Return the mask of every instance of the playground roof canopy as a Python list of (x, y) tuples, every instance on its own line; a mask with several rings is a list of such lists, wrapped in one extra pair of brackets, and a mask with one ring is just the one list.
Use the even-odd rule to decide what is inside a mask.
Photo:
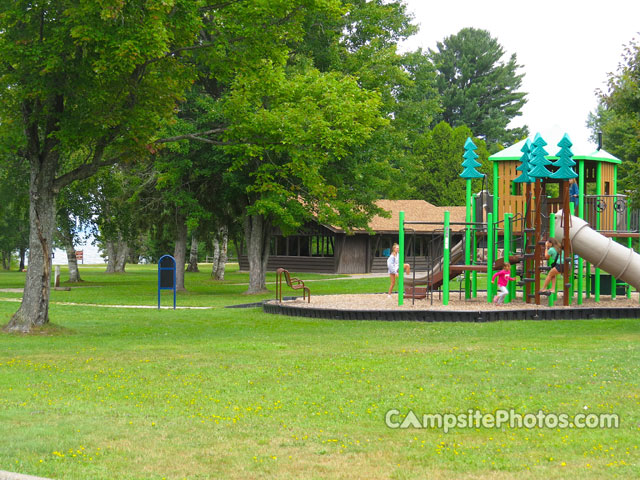
[[(571, 148), (574, 160), (588, 160), (620, 164), (621, 160), (602, 149), (598, 150), (592, 143), (575, 141), (569, 137), (574, 144)], [(545, 158), (550, 159), (557, 159), (557, 152), (561, 149), (557, 145), (565, 133), (555, 126), (551, 131), (539, 133), (547, 143), (545, 150), (550, 154)], [(520, 160), (523, 154), (521, 150), (527, 139), (524, 139), (507, 148), (490, 156), (488, 160), (495, 161), (507, 161)], [(533, 135), (528, 138), (533, 142), (535, 135)]]

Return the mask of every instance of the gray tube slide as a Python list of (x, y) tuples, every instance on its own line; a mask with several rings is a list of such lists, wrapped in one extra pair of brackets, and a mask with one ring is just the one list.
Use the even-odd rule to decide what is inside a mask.
[[(594, 230), (583, 220), (572, 215), (569, 233), (573, 253), (578, 255), (596, 267), (605, 271), (617, 279), (627, 283), (640, 290), (640, 255), (633, 250), (618, 243), (611, 238), (605, 237)], [(562, 226), (562, 214), (560, 210), (556, 215), (555, 236), (558, 240), (562, 241), (564, 234), (564, 230)]]

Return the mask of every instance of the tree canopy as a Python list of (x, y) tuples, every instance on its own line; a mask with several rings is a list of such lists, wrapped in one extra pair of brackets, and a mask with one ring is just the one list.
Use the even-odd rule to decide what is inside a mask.
[(488, 31), (474, 28), (465, 28), (456, 34), (446, 37), (442, 42), (438, 42), (436, 50), (431, 50), (430, 55), (437, 71), (437, 87), (442, 99), (443, 112), (439, 118), (454, 127), (462, 125), (468, 126), (475, 136), (485, 139), (490, 150), (496, 150), (499, 144), (512, 144), (528, 134), (526, 127), (507, 129), (511, 120), (520, 115), (522, 108), (526, 102), (526, 93), (520, 91), (523, 75), (520, 71), (515, 52), (505, 61), (505, 51), (496, 38), (492, 37)]
[[(363, 226), (379, 210), (374, 201), (382, 197), (407, 198), (418, 193), (433, 201), (430, 183), (434, 178), (448, 178), (453, 162), (457, 172), (466, 136), (483, 137), (491, 147), (518, 134), (505, 128), (524, 103), (515, 57), (501, 64), (502, 48), (486, 32), (467, 29), (439, 44), (441, 52), (399, 54), (396, 44), (416, 31), (403, 1), (375, 0), (255, 0), (210, 3), (206, 0), (87, 2), (52, 0), (37, 3), (21, 0), (4, 3), (0, 18), (0, 133), (4, 150), (27, 175), (29, 202), (29, 266), (22, 305), (10, 323), (10, 329), (23, 330), (48, 322), (50, 252), (53, 247), (57, 210), (59, 224), (70, 218), (66, 199), (55, 208), (61, 191), (74, 182), (93, 177), (91, 199), (103, 242), (113, 248), (110, 259), (145, 236), (165, 248), (168, 234), (175, 237), (176, 251), (184, 252), (188, 231), (215, 230), (234, 219), (243, 224), (250, 261), (250, 292), (263, 289), (271, 228), (290, 233), (311, 218), (349, 229)], [(462, 87), (447, 88), (446, 72), (456, 48), (464, 52), (464, 62), (452, 64), (467, 75), (465, 102), (454, 96)], [(158, 231), (148, 219), (171, 215), (176, 228)], [(455, 196), (444, 191), (435, 203), (459, 203)]]
[(595, 112), (590, 115), (588, 123), (595, 134), (600, 131), (603, 135), (603, 147), (608, 151), (623, 160), (619, 173), (619, 191), (630, 191), (632, 200), (636, 205), (640, 205), (640, 44), (637, 39), (631, 41), (622, 54), (622, 60), (617, 71), (610, 74), (607, 91), (598, 91), (599, 104)]
[[(464, 152), (463, 147), (467, 138), (474, 136), (468, 126), (460, 126), (453, 128), (445, 122), (441, 122), (419, 139), (416, 143), (415, 149), (418, 156), (422, 161), (416, 164), (411, 178), (416, 198), (423, 199), (438, 206), (464, 205), (466, 199), (465, 178), (461, 177), (463, 157)], [(492, 177), (490, 161), (488, 159), (489, 154), (484, 141), (480, 139), (475, 139), (477, 160), (482, 165), (477, 168), (477, 172), (488, 175), (483, 182), (482, 178), (473, 180), (473, 189), (478, 192), (482, 187), (488, 188)]]

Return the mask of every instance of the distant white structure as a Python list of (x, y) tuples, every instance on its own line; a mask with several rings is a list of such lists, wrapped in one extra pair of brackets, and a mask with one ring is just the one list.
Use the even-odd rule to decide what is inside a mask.
[[(78, 261), (78, 265), (104, 264), (106, 263), (105, 258), (102, 257), (103, 251), (93, 244), (95, 239), (92, 235), (84, 241), (84, 244), (76, 246), (76, 251), (83, 251), (83, 259)], [(53, 258), (52, 265), (67, 265), (68, 261), (66, 252), (65, 250), (56, 248), (53, 253)]]

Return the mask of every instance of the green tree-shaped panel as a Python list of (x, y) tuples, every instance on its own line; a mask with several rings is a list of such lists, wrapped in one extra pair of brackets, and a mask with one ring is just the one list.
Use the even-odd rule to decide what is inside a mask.
[(516, 183), (531, 183), (535, 180), (529, 176), (530, 165), (531, 159), (531, 149), (532, 143), (528, 138), (522, 147), (520, 151), (524, 153), (521, 158), (521, 165), (515, 169), (523, 173), (513, 180)]
[(475, 169), (482, 164), (475, 160), (479, 157), (474, 151), (477, 147), (469, 136), (466, 141), (464, 146), (465, 152), (463, 155), (464, 161), (461, 163), (464, 169), (460, 176), (466, 179), (482, 178), (483, 174), (480, 173)]
[(573, 160), (573, 154), (571, 150), (572, 144), (567, 133), (565, 133), (558, 145), (561, 149), (558, 153), (558, 159), (554, 162), (554, 166), (558, 168), (556, 172), (552, 174), (550, 178), (556, 179), (567, 180), (578, 176), (572, 168), (577, 164)]
[(531, 163), (531, 169), (529, 172), (529, 176), (534, 179), (549, 178), (553, 174), (545, 167), (553, 163), (545, 158), (549, 154), (544, 148), (547, 144), (539, 134), (536, 134), (533, 143), (533, 147)]

